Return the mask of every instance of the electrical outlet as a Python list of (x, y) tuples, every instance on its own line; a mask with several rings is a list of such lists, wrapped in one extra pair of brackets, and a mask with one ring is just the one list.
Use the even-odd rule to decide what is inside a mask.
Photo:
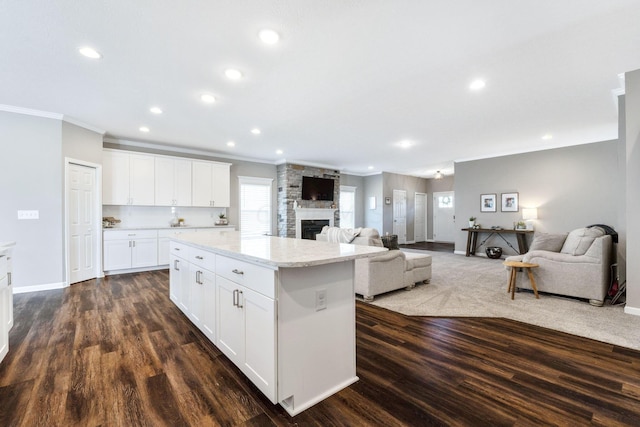
[(37, 210), (18, 210), (17, 213), (17, 219), (20, 220), (35, 220), (39, 219), (39, 211)]
[(315, 299), (315, 305), (316, 311), (318, 311), (323, 310), (327, 308), (326, 294), (326, 290), (324, 289), (320, 289), (322, 290), (316, 290)]

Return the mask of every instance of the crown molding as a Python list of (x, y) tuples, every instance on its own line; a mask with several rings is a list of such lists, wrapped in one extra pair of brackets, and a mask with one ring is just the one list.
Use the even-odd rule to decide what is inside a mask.
[(0, 104), (0, 111), (2, 111), (20, 114), (53, 119), (62, 120), (64, 115), (57, 113), (49, 112), (45, 111), (32, 109), (15, 106)]

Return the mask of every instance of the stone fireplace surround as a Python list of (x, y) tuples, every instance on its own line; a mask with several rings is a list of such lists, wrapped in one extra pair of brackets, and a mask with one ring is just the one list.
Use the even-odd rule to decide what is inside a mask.
[[(305, 219), (329, 220), (332, 226), (339, 226), (340, 171), (335, 170), (289, 163), (284, 163), (277, 166), (277, 192), (278, 214), (277, 220), (278, 236), (282, 237), (301, 238), (300, 220)], [(302, 190), (301, 185), (303, 176), (330, 178), (334, 179), (334, 201), (318, 201), (302, 200)]]

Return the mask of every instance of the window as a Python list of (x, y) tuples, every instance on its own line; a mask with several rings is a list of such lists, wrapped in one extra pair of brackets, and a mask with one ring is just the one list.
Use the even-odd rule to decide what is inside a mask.
[(272, 222), (271, 205), (272, 179), (265, 178), (245, 177), (239, 177), (240, 191), (240, 231), (243, 236), (258, 236), (268, 234), (272, 234), (271, 226)]
[(355, 195), (356, 187), (348, 186), (340, 186), (340, 198), (339, 202), (340, 210), (340, 228), (355, 228)]

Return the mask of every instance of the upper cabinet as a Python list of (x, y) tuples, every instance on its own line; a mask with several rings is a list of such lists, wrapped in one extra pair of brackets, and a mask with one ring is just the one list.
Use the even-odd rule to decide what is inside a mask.
[(105, 150), (103, 154), (103, 204), (110, 205), (154, 205), (155, 169), (154, 156), (117, 151)]
[(199, 161), (193, 161), (192, 168), (192, 196), (192, 205), (206, 207), (230, 207), (230, 164)]
[(106, 149), (103, 153), (103, 204), (108, 205), (173, 206), (230, 207), (230, 168), (231, 164), (187, 159), (178, 157), (144, 154), (118, 150)]
[(159, 156), (155, 158), (155, 168), (157, 172), (155, 178), (155, 205), (160, 206), (192, 206), (192, 161), (187, 159), (174, 158), (170, 157), (161, 157)]

